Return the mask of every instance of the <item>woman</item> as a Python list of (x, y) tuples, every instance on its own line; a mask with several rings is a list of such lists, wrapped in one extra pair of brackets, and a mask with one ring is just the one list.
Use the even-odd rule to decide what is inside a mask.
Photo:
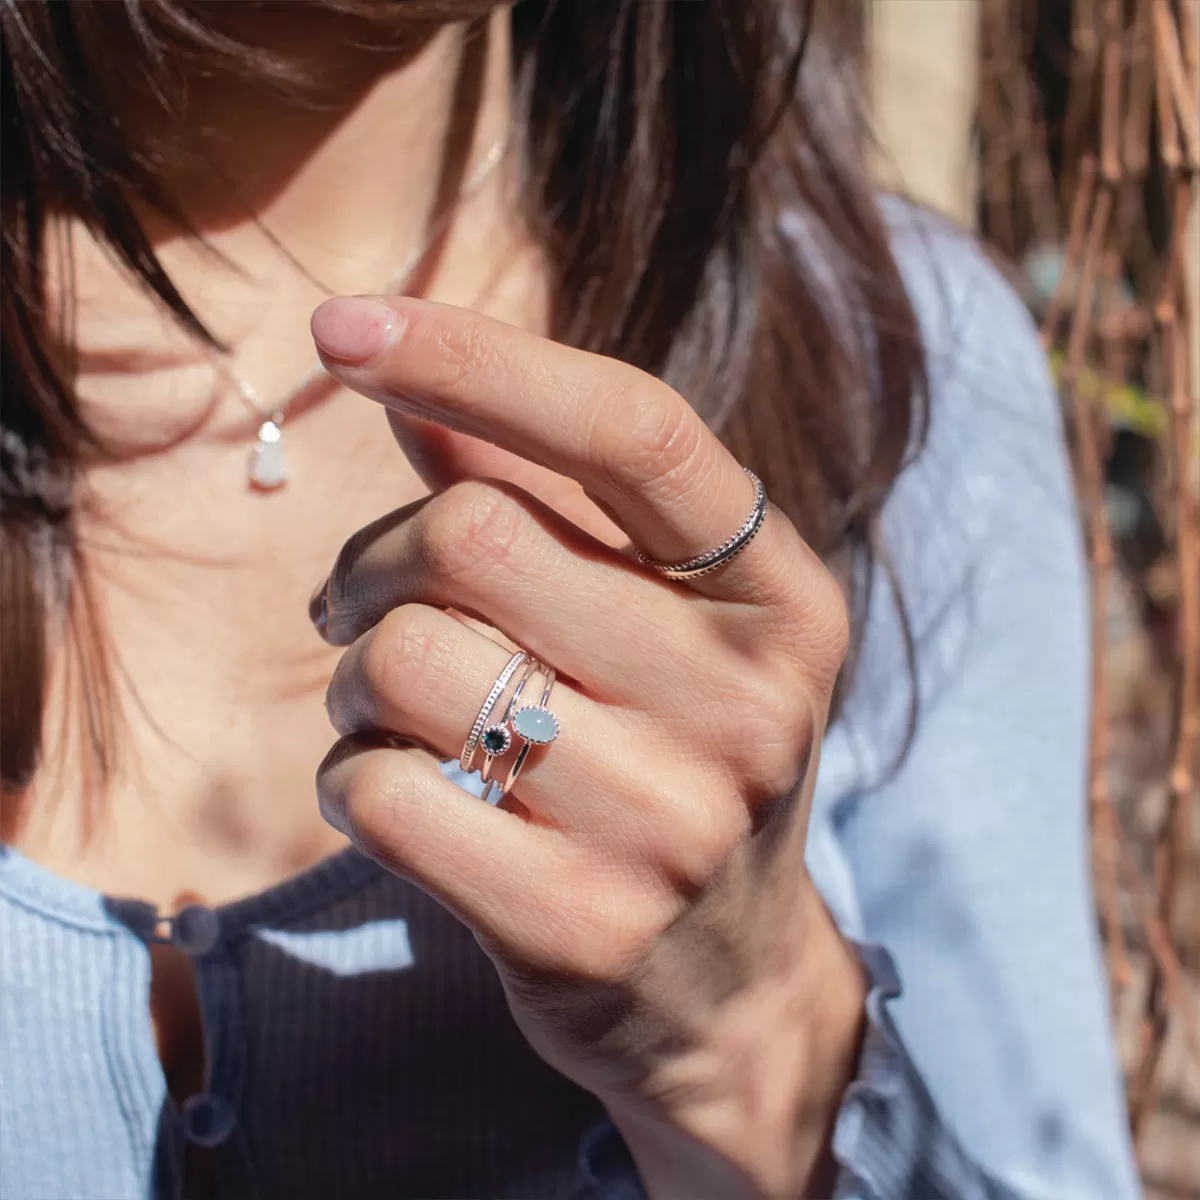
[(968, 241), (872, 195), (855, 87), (856, 27), (843, 6), (770, 1), (667, 5), (348, 0), (236, 5), (167, 0), (72, 6), (11, 0), (4, 5), (4, 853), (0, 860), (0, 1193), (15, 1197), (253, 1196), (1122, 1197), (1134, 1194), (1091, 926), (1081, 796), (1084, 688), (1079, 556), (1052, 392), (1026, 317)]

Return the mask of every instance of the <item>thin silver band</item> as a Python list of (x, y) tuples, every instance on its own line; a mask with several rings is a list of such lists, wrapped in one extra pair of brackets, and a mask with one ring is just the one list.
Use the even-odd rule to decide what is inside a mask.
[(511, 658), (497, 679), (482, 706), (464, 744), (460, 757), (460, 766), (464, 772), (471, 772), (481, 735), (493, 710), (515, 672), (529, 657), (524, 651), (517, 651)]
[[(484, 802), (488, 802), (492, 789), (499, 788), (498, 800), (503, 798), (511, 789), (519, 776), (532, 747), (536, 743), (526, 740), (517, 755), (502, 786), (495, 779), (489, 782), (481, 797)], [(546, 680), (542, 694), (536, 708), (547, 709), (548, 702), (556, 680), (556, 671), (552, 668), (540, 668)], [(505, 716), (506, 722), (512, 715), (516, 708), (514, 695), (514, 700)]]
[(762, 526), (768, 507), (765, 489), (760, 478), (747, 468), (743, 469), (754, 485), (754, 499), (751, 511), (739, 529), (721, 545), (681, 562), (668, 564), (653, 559), (637, 550), (637, 558), (641, 563), (672, 579), (690, 579), (713, 572), (723, 567), (744, 550)]
[[(526, 665), (506, 706), (503, 715), (496, 724), (506, 730), (526, 685), (533, 676), (539, 673), (545, 673), (546, 669), (533, 657), (527, 656)], [(511, 743), (511, 735), (509, 735), (507, 745), (499, 753), (488, 751), (485, 744), (485, 758), (480, 777), (485, 781), (490, 780), (492, 767), (495, 759), (506, 753)]]

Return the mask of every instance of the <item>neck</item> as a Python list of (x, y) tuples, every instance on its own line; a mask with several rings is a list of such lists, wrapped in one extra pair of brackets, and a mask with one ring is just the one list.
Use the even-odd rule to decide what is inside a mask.
[[(164, 268), (203, 323), (230, 349), (226, 364), (273, 408), (315, 360), (306, 326), (312, 307), (331, 294), (380, 292), (441, 214), (446, 232), (403, 288), (471, 305), (511, 260), (520, 241), (498, 172), (462, 210), (451, 212), (462, 183), (509, 128), (509, 45), (503, 9), (484, 28), (452, 24), (397, 45), (362, 49), (363, 31), (325, 13), (300, 22), (293, 8), (254, 9), (252, 29), (236, 6), (221, 5), (242, 41), (270, 44), (276, 55), (297, 63), (323, 49), (322, 72), (301, 97), (260, 81), (202, 77), (185, 80), (186, 106), (169, 119), (159, 111), (142, 130), (165, 148), (172, 169), (162, 180), (202, 242), (148, 210), (141, 214)], [(257, 422), (235, 390), (215, 380), (208, 356), (142, 293), (119, 279), (103, 254), (84, 236), (76, 237), (77, 335), (81, 357), (77, 388), (91, 425), (134, 456), (177, 444), (200, 432), (242, 441)], [(173, 388), (163, 389), (163, 371), (174, 371)], [(185, 145), (179, 127), (196, 132)], [(330, 59), (328, 46), (346, 47)]]
[[(85, 471), (77, 517), (99, 642), (111, 652), (116, 772), (104, 784), (89, 785), (87, 740), (63, 732), (82, 728), (69, 652), (52, 665), (45, 763), (8, 836), (35, 858), (75, 879), (169, 903), (182, 883), (211, 902), (255, 891), (312, 861), (341, 839), (322, 823), (312, 796), (312, 776), (331, 736), (321, 699), (337, 655), (315, 638), (307, 617), (307, 598), (348, 536), (380, 515), (423, 495), (424, 487), (396, 445), (379, 406), (336, 388), (289, 412), (285, 434), (293, 481), (266, 495), (249, 492), (245, 471), (258, 420), (220, 377), (207, 354), (117, 270), (81, 229), (75, 229), (76, 331), (80, 352), (76, 390), (92, 427), (128, 452)], [(160, 257), (184, 298), (230, 350), (229, 363), (271, 405), (313, 362), (308, 316), (327, 292), (372, 292), (425, 234), (430, 217), (509, 127), (507, 11), (500, 9), (485, 39), (469, 42), (462, 27), (444, 27), (419, 45), (370, 55), (354, 50), (325, 69), (318, 103), (298, 104), (250, 84), (189, 88), (188, 123), (203, 132), (201, 158), (219, 166), (197, 174), (184, 154), (168, 183), (210, 248), (145, 215)], [(454, 216), (417, 282), (421, 293), (536, 328), (542, 323), (544, 275), (513, 213), (501, 168)], [(292, 6), (265, 5), (253, 10), (297, 43), (337, 44), (328, 26), (294, 30)]]
[[(171, 170), (161, 180), (195, 228), (226, 252), (239, 251), (238, 267), (251, 271), (262, 259), (274, 264), (289, 251), (307, 271), (340, 292), (341, 284), (362, 286), (361, 272), (379, 269), (380, 256), (396, 259), (419, 235), (442, 188), (508, 129), (509, 45), (503, 10), (488, 24), (450, 24), (382, 39), (380, 28), (321, 10), (215, 5), (211, 10), (225, 32), (247, 44), (269, 46), (272, 57), (304, 75), (306, 81), (286, 89), (270, 77), (204, 72), (180, 81), (182, 98), (165, 129), (147, 130), (166, 146)], [(181, 240), (148, 213), (147, 223), (165, 247)], [(160, 112), (153, 124), (169, 120)]]

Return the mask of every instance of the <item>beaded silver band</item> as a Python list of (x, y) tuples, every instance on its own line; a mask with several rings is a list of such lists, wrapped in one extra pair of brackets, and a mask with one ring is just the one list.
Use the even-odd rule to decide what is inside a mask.
[[(533, 745), (547, 745), (558, 737), (559, 729), (558, 721), (547, 705), (556, 680), (556, 671), (552, 668), (545, 668), (538, 665), (546, 681), (538, 704), (517, 709), (515, 695), (505, 715), (506, 722), (512, 719), (514, 732), (525, 741), (510, 768), (502, 786), (495, 780), (490, 781), (482, 795), (483, 802), (488, 802), (493, 788), (499, 788), (497, 801), (509, 792), (516, 782)], [(543, 732), (535, 733), (530, 729), (528, 737), (522, 733), (518, 723), (524, 713), (535, 714), (539, 724), (545, 727)]]
[(497, 679), (479, 711), (465, 742), (460, 757), (460, 767), (467, 773), (472, 770), (480, 738), (492, 712), (515, 672), (530, 657), (523, 651), (517, 651), (511, 658)]
[[(485, 753), (485, 758), (480, 777), (489, 782), (494, 761), (505, 754), (511, 747), (512, 739), (509, 723), (525, 688), (530, 679), (537, 674), (546, 672), (539, 662), (531, 656), (527, 656), (525, 667), (499, 721), (485, 727), (482, 737), (482, 743)], [(495, 749), (489, 746), (490, 735), (496, 735)]]
[(739, 529), (720, 545), (684, 561), (670, 564), (659, 562), (637, 550), (637, 559), (643, 564), (672, 579), (689, 579), (708, 574), (723, 567), (744, 550), (762, 526), (767, 510), (767, 499), (764, 485), (755, 473), (744, 467), (746, 474), (754, 484), (754, 499), (751, 511)]

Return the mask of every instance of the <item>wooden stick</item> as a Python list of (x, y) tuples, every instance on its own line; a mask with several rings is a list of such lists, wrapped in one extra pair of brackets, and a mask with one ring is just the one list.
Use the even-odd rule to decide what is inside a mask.
[(1108, 950), (1110, 977), (1116, 986), (1123, 986), (1131, 976), (1120, 918), (1116, 870), (1116, 831), (1108, 773), (1107, 655), (1106, 644), (1108, 591), (1113, 562), (1113, 551), (1104, 505), (1104, 475), (1098, 433), (1098, 410), (1079, 383), (1092, 326), (1096, 280), (1107, 239), (1114, 198), (1113, 187), (1105, 180), (1099, 188), (1089, 224), (1062, 378), (1063, 389), (1073, 412), (1081, 498), (1089, 540), (1091, 565), (1090, 581), (1092, 654), (1091, 716), (1088, 767), (1088, 794), (1094, 854)]
[(1183, 148), (1182, 160), (1193, 171), (1200, 170), (1200, 120), (1195, 89), (1188, 77), (1190, 73), (1185, 63), (1180, 41), (1180, 31), (1167, 0), (1154, 0), (1154, 28), (1156, 49), (1158, 57), (1158, 77), (1165, 95), (1169, 96), (1173, 105)]
[(1180, 136), (1171, 84), (1167, 77), (1168, 70), (1164, 42), (1160, 32), (1159, 11), (1165, 7), (1164, 0), (1153, 0), (1154, 8), (1155, 97), (1160, 141), (1160, 156), (1167, 169), (1172, 172), (1178, 169), (1182, 159)]
[[(1157, 19), (1162, 0), (1156, 0), (1156, 62), (1157, 110), (1163, 159), (1172, 169), (1172, 218), (1167, 270), (1155, 309), (1156, 336), (1168, 397), (1169, 488), (1175, 520), (1175, 563), (1178, 591), (1177, 652), (1173, 682), (1175, 710), (1173, 745), (1167, 779), (1167, 806), (1154, 849), (1154, 913), (1157, 927), (1170, 942), (1181, 869), (1189, 844), (1189, 819), (1195, 791), (1194, 766), (1200, 734), (1197, 691), (1200, 668), (1200, 553), (1191, 454), (1193, 392), (1188, 341), (1189, 317), (1196, 311), (1194, 298), (1188, 297), (1182, 267), (1194, 194), (1192, 166), (1179, 151), (1179, 115), (1173, 104), (1164, 103), (1171, 43), (1178, 53), (1178, 39), (1164, 37)], [(1172, 999), (1165, 968), (1157, 955), (1152, 961), (1148, 980), (1144, 1034), (1129, 1089), (1130, 1119), (1135, 1138), (1141, 1138), (1156, 1103)]]
[(1104, 182), (1114, 187), (1120, 180), (1122, 167), (1120, 125), (1120, 116), (1122, 97), (1122, 53), (1120, 24), (1121, 0), (1106, 0), (1104, 14), (1104, 37), (1102, 54), (1101, 115), (1101, 174)]
[(1150, 113), (1154, 95), (1154, 64), (1152, 17), (1151, 7), (1154, 0), (1138, 0), (1131, 32), (1131, 48), (1129, 74), (1128, 97), (1122, 132), (1122, 158), (1127, 177), (1143, 179), (1149, 164), (1150, 136)]
[(1069, 289), (1073, 280), (1073, 272), (1080, 259), (1088, 229), (1088, 219), (1092, 209), (1097, 181), (1097, 168), (1094, 156), (1086, 155), (1080, 162), (1078, 184), (1075, 193), (1063, 261), (1041, 330), (1041, 340), (1045, 349), (1050, 350), (1058, 344), (1061, 333), (1061, 325)]
[(1146, 932), (1148, 945), (1161, 973), (1173, 1007), (1182, 1016), (1184, 1041), (1193, 1060), (1200, 1068), (1200, 1006), (1188, 985), (1184, 969), (1168, 935), (1151, 902), (1141, 873), (1134, 862), (1127, 843), (1122, 839), (1119, 846), (1120, 861), (1126, 889), (1132, 897), (1141, 922)]

